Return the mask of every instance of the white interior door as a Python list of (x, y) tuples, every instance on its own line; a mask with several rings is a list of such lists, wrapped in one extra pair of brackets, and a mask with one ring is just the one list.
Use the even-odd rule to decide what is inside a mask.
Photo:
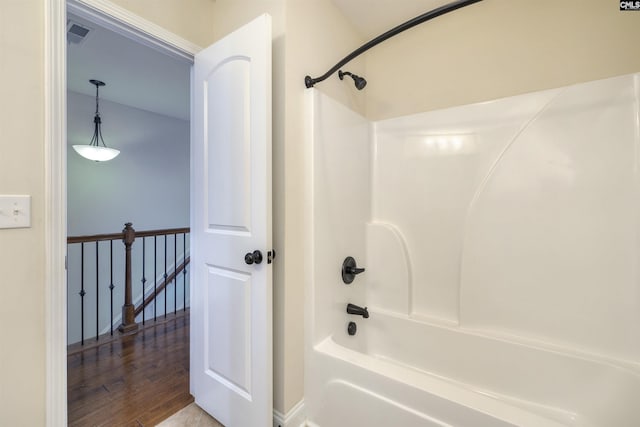
[[(265, 427), (272, 423), (272, 312), (271, 215), (271, 16), (263, 15), (196, 55), (192, 82), (193, 106), (191, 205), (192, 209), (191, 240), (192, 280), (190, 382), (195, 402), (227, 427)], [(262, 258), (260, 263), (254, 251), (260, 251)]]

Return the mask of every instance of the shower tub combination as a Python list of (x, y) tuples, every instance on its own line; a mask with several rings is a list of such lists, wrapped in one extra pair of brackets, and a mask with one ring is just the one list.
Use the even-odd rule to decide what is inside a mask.
[[(640, 202), (640, 75), (629, 75), (574, 86), (372, 123), (316, 90), (308, 92), (307, 191), (306, 308), (305, 406), (309, 425), (328, 427), (351, 426), (640, 426), (640, 284), (638, 271)], [(341, 265), (349, 255), (364, 269), (349, 285), (342, 281)], [(367, 308), (369, 317), (346, 313), (348, 303)]]

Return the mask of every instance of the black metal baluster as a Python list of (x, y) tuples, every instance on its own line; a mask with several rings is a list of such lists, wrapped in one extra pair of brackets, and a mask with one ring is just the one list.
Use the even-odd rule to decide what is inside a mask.
[(99, 241), (96, 241), (96, 341), (100, 340), (99, 339)]
[[(65, 268), (67, 291), (67, 304), (68, 302), (68, 296), (70, 295), (69, 288), (70, 281), (69, 280), (69, 248), (69, 243), (67, 243), (67, 248), (65, 256)], [(69, 307), (67, 307), (67, 335), (69, 335), (69, 322), (68, 315)], [(67, 343), (68, 345), (68, 340)]]
[(177, 312), (177, 274), (175, 274), (177, 267), (177, 234), (174, 234), (174, 281), (173, 279), (174, 285), (174, 316)]
[(142, 285), (142, 321), (143, 327), (145, 324), (145, 305), (144, 307), (145, 299), (145, 285), (147, 280), (146, 279), (145, 275), (146, 253), (146, 237), (143, 237), (142, 242), (143, 243), (142, 248), (143, 255), (142, 266), (142, 281), (141, 279)]
[(110, 287), (109, 285), (110, 293), (110, 334), (113, 335), (113, 291), (114, 287), (113, 280), (113, 240), (110, 240)]
[(167, 285), (166, 281), (168, 276), (167, 273), (167, 236), (165, 233), (164, 238), (164, 276), (163, 274), (164, 282), (164, 316), (166, 320), (167, 314)]
[(183, 263), (185, 263), (183, 270), (183, 312), (186, 311), (186, 276), (187, 272), (186, 265), (186, 233), (183, 233)]
[(157, 265), (157, 236), (154, 236), (154, 290), (154, 321), (158, 320), (157, 319)]
[(84, 241), (81, 244), (81, 290), (79, 294), (81, 297), (81, 345), (84, 345), (84, 297), (86, 293), (84, 289)]

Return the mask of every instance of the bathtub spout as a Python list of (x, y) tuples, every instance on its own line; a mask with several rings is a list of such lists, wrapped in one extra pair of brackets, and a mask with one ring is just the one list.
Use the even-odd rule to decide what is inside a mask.
[(369, 318), (369, 315), (367, 307), (363, 308), (353, 304), (349, 303), (346, 310), (348, 314), (359, 315), (360, 315), (364, 318)]

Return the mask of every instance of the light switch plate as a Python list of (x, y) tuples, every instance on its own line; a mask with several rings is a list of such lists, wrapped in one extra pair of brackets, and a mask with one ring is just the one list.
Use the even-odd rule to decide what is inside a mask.
[(0, 195), (0, 228), (25, 228), (31, 226), (31, 196), (27, 195)]

